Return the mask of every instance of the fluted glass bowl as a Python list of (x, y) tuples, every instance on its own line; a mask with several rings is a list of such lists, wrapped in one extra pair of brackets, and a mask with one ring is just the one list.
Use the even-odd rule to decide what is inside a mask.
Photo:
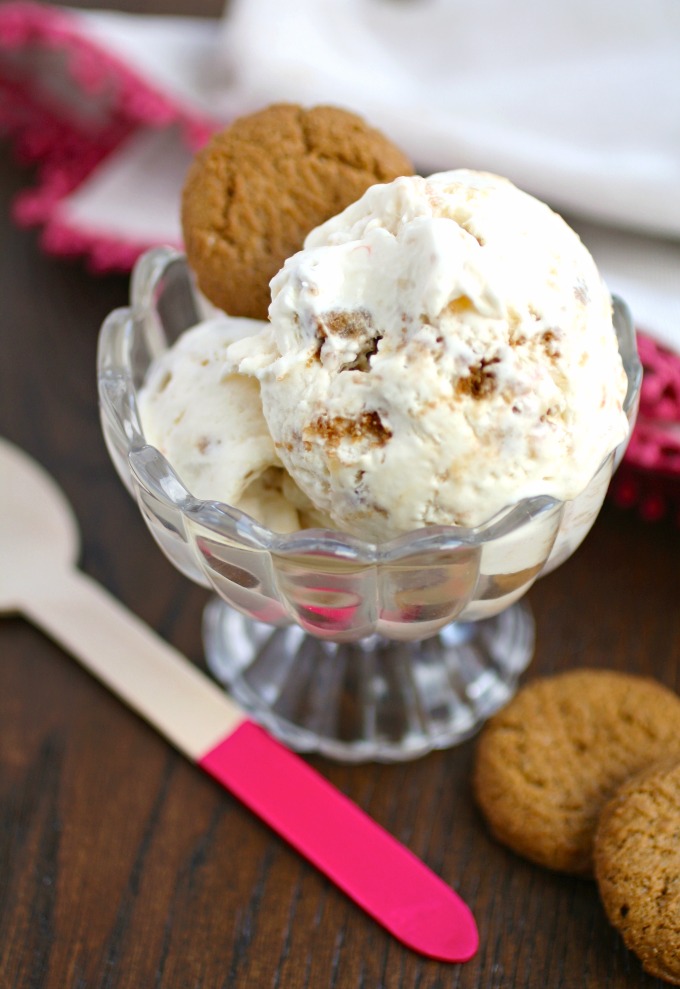
[[(98, 379), (103, 433), (115, 467), (139, 506), (148, 528), (165, 554), (184, 575), (217, 593), (204, 612), (204, 640), (209, 668), (251, 714), (290, 746), (347, 760), (408, 758), (463, 740), (510, 697), (533, 652), (533, 621), (527, 607), (518, 601), (536, 579), (564, 561), (582, 541), (600, 509), (611, 476), (625, 449), (623, 443), (605, 459), (583, 493), (570, 503), (544, 496), (523, 500), (477, 528), (431, 527), (376, 546), (340, 532), (315, 529), (287, 535), (275, 534), (232, 506), (194, 498), (159, 451), (145, 442), (136, 398), (150, 363), (182, 333), (207, 315), (183, 255), (169, 248), (157, 248), (142, 256), (132, 276), (131, 306), (113, 311), (102, 326), (98, 354)], [(637, 408), (641, 374), (631, 319), (624, 304), (615, 299), (615, 326), (628, 379), (625, 407), (632, 428)]]

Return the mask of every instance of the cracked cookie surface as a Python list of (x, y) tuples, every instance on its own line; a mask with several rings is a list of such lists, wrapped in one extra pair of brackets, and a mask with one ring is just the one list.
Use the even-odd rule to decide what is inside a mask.
[(277, 104), (235, 121), (230, 127), (214, 136), (191, 164), (184, 186), (182, 204), (182, 226), (187, 256), (201, 289), (211, 302), (231, 315), (266, 319), (270, 300), (269, 283), (286, 259), (300, 249), (308, 232), (359, 198), (369, 186), (414, 173), (411, 163), (395, 145), (357, 115), (335, 107), (320, 106), (307, 109), (291, 104)]
[(610, 922), (619, 930), (628, 948), (637, 953), (646, 972), (680, 986), (680, 761), (676, 759), (653, 767), (625, 783), (603, 810), (595, 837), (595, 871), (602, 900)]
[(541, 865), (572, 874), (591, 875), (593, 840), (601, 809), (625, 780), (662, 758), (680, 754), (680, 697), (656, 681), (644, 677), (593, 669), (580, 669), (530, 682), (485, 726), (478, 741), (473, 781), (476, 799), (493, 835), (517, 853)]

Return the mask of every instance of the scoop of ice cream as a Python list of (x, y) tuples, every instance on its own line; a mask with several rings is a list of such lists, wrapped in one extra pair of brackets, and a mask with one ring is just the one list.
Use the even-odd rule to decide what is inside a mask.
[(612, 323), (611, 299), (587, 250), (561, 217), (502, 178), (460, 169), (425, 178), (411, 177), (372, 187), (358, 201), (316, 229), (272, 281), (271, 327), (232, 348), (232, 359), (260, 379), (264, 414), (281, 460), (305, 494), (342, 529), (376, 541), (434, 524), (479, 525), (521, 498), (544, 494), (567, 500), (581, 493), (605, 456), (626, 436), (629, 425), (621, 408), (627, 385)]
[(257, 379), (238, 372), (226, 357), (229, 345), (260, 330), (263, 324), (250, 320), (217, 316), (187, 331), (152, 365), (138, 397), (141, 421), (146, 440), (163, 453), (192, 494), (199, 498), (220, 500), (247, 513), (274, 531), (291, 532), (310, 522), (304, 512), (315, 518), (312, 507), (283, 469), (263, 416)]

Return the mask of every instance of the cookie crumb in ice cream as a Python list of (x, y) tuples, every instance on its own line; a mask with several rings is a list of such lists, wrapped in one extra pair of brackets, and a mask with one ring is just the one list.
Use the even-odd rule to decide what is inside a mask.
[(492, 394), (496, 387), (496, 378), (492, 369), (493, 365), (500, 362), (499, 358), (483, 359), (479, 363), (469, 368), (469, 373), (459, 379), (457, 386), (457, 394), (467, 395), (475, 399), (481, 399)]
[(339, 416), (334, 417), (322, 416), (310, 424), (305, 431), (305, 438), (318, 437), (326, 444), (329, 450), (336, 450), (343, 441), (356, 442), (363, 440), (374, 446), (384, 446), (392, 436), (391, 430), (384, 425), (378, 412), (372, 411), (363, 413), (355, 419)]
[(214, 136), (190, 166), (183, 193), (182, 224), (187, 256), (203, 293), (217, 306), (233, 316), (266, 319), (270, 299), (269, 282), (288, 257), (300, 249), (308, 232), (359, 198), (369, 186), (413, 173), (411, 162), (394, 144), (360, 117), (337, 107), (323, 106), (307, 109), (291, 104), (278, 104), (235, 121), (230, 127)]

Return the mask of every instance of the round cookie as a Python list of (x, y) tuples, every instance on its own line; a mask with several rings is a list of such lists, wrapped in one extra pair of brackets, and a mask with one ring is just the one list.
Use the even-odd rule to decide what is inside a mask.
[(602, 901), (610, 921), (621, 933), (628, 948), (637, 953), (646, 972), (680, 986), (680, 761), (674, 760), (653, 767), (625, 783), (603, 810), (595, 837), (595, 870)]
[(306, 109), (290, 104), (278, 104), (235, 121), (228, 129), (217, 134), (195, 158), (187, 174), (182, 199), (182, 226), (187, 256), (202, 291), (214, 304), (231, 315), (266, 319), (270, 301), (269, 282), (288, 257), (300, 250), (308, 232), (355, 201), (372, 185), (413, 173), (412, 165), (402, 152), (378, 131), (368, 126), (359, 116), (337, 108), (323, 106)]
[(473, 782), (476, 799), (495, 837), (521, 855), (548, 868), (579, 875), (592, 875), (592, 853), (594, 834), (601, 809), (622, 782), (659, 759), (680, 754), (680, 697), (652, 679), (601, 670), (581, 669), (529, 682), (483, 729), (477, 746)]

